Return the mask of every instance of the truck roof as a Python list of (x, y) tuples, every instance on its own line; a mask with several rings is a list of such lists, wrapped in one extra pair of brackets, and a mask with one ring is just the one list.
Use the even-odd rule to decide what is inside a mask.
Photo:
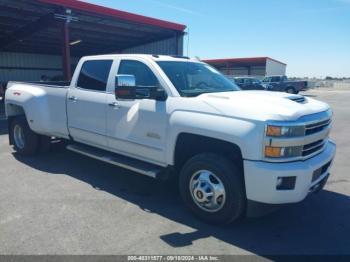
[(195, 59), (192, 59), (188, 57), (183, 56), (179, 56), (173, 55), (175, 56), (167, 55), (159, 55), (153, 54), (155, 55), (145, 54), (106, 54), (104, 55), (85, 56), (82, 58), (86, 60), (93, 59), (112, 59), (120, 57), (130, 57), (139, 58), (150, 59), (154, 61), (177, 61), (190, 62), (188, 61), (194, 62), (203, 63), (202, 62)]
[(266, 75), (268, 76), (264, 76), (267, 77), (286, 77), (286, 75)]

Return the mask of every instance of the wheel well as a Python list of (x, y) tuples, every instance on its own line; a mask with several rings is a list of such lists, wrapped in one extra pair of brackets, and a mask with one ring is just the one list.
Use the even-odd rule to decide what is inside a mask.
[(287, 85), (286, 90), (291, 89), (296, 90), (294, 86), (288, 86)]
[(18, 116), (21, 115), (25, 115), (25, 111), (24, 111), (23, 107), (13, 104), (7, 104), (6, 107), (6, 113), (8, 117)]
[(186, 133), (183, 133), (179, 135), (176, 143), (174, 159), (175, 167), (179, 171), (188, 159), (200, 153), (207, 152), (216, 153), (224, 156), (233, 161), (237, 164), (239, 168), (243, 169), (242, 154), (240, 148), (236, 144), (221, 140), (199, 135), (195, 135)]

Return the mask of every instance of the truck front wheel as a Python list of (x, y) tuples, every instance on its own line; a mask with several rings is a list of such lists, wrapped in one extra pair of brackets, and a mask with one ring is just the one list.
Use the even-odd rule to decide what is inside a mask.
[(183, 168), (180, 174), (179, 184), (181, 197), (185, 203), (194, 214), (200, 218), (210, 223), (219, 224), (228, 224), (240, 218), (244, 214), (246, 203), (246, 199), (242, 171), (233, 163), (224, 157), (213, 153), (203, 153), (195, 156), (188, 161)]
[(36, 153), (37, 153), (38, 147), (38, 143), (39, 139), (38, 135), (33, 132), (30, 128), (25, 117), (24, 116), (20, 116), (15, 118), (14, 118), (12, 122), (11, 121), (10, 131), (10, 135), (11, 135), (15, 150), (20, 154), (25, 155), (32, 155)]

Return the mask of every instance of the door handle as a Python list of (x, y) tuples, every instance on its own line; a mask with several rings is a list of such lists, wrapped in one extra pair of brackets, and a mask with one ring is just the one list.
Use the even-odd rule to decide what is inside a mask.
[(116, 102), (112, 102), (108, 104), (109, 106), (115, 108), (119, 108), (119, 104)]
[(70, 96), (68, 99), (74, 102), (78, 100), (77, 97), (73, 96)]

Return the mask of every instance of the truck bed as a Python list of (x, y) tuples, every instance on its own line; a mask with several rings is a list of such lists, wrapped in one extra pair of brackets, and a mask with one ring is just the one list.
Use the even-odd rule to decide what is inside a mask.
[(69, 88), (68, 82), (8, 82), (7, 89), (5, 96), (6, 100), (7, 115), (11, 114), (11, 110), (14, 111), (22, 110), (24, 111), (29, 122), (29, 124), (33, 131), (39, 134), (61, 137), (65, 138), (69, 136), (67, 125), (66, 103), (68, 90)]
[(50, 87), (55, 88), (67, 88), (70, 86), (70, 82), (68, 81), (48, 81), (44, 82), (40, 81), (32, 81), (28, 82), (16, 81), (11, 81), (7, 83), (7, 88), (15, 84), (22, 84), (33, 85)]

